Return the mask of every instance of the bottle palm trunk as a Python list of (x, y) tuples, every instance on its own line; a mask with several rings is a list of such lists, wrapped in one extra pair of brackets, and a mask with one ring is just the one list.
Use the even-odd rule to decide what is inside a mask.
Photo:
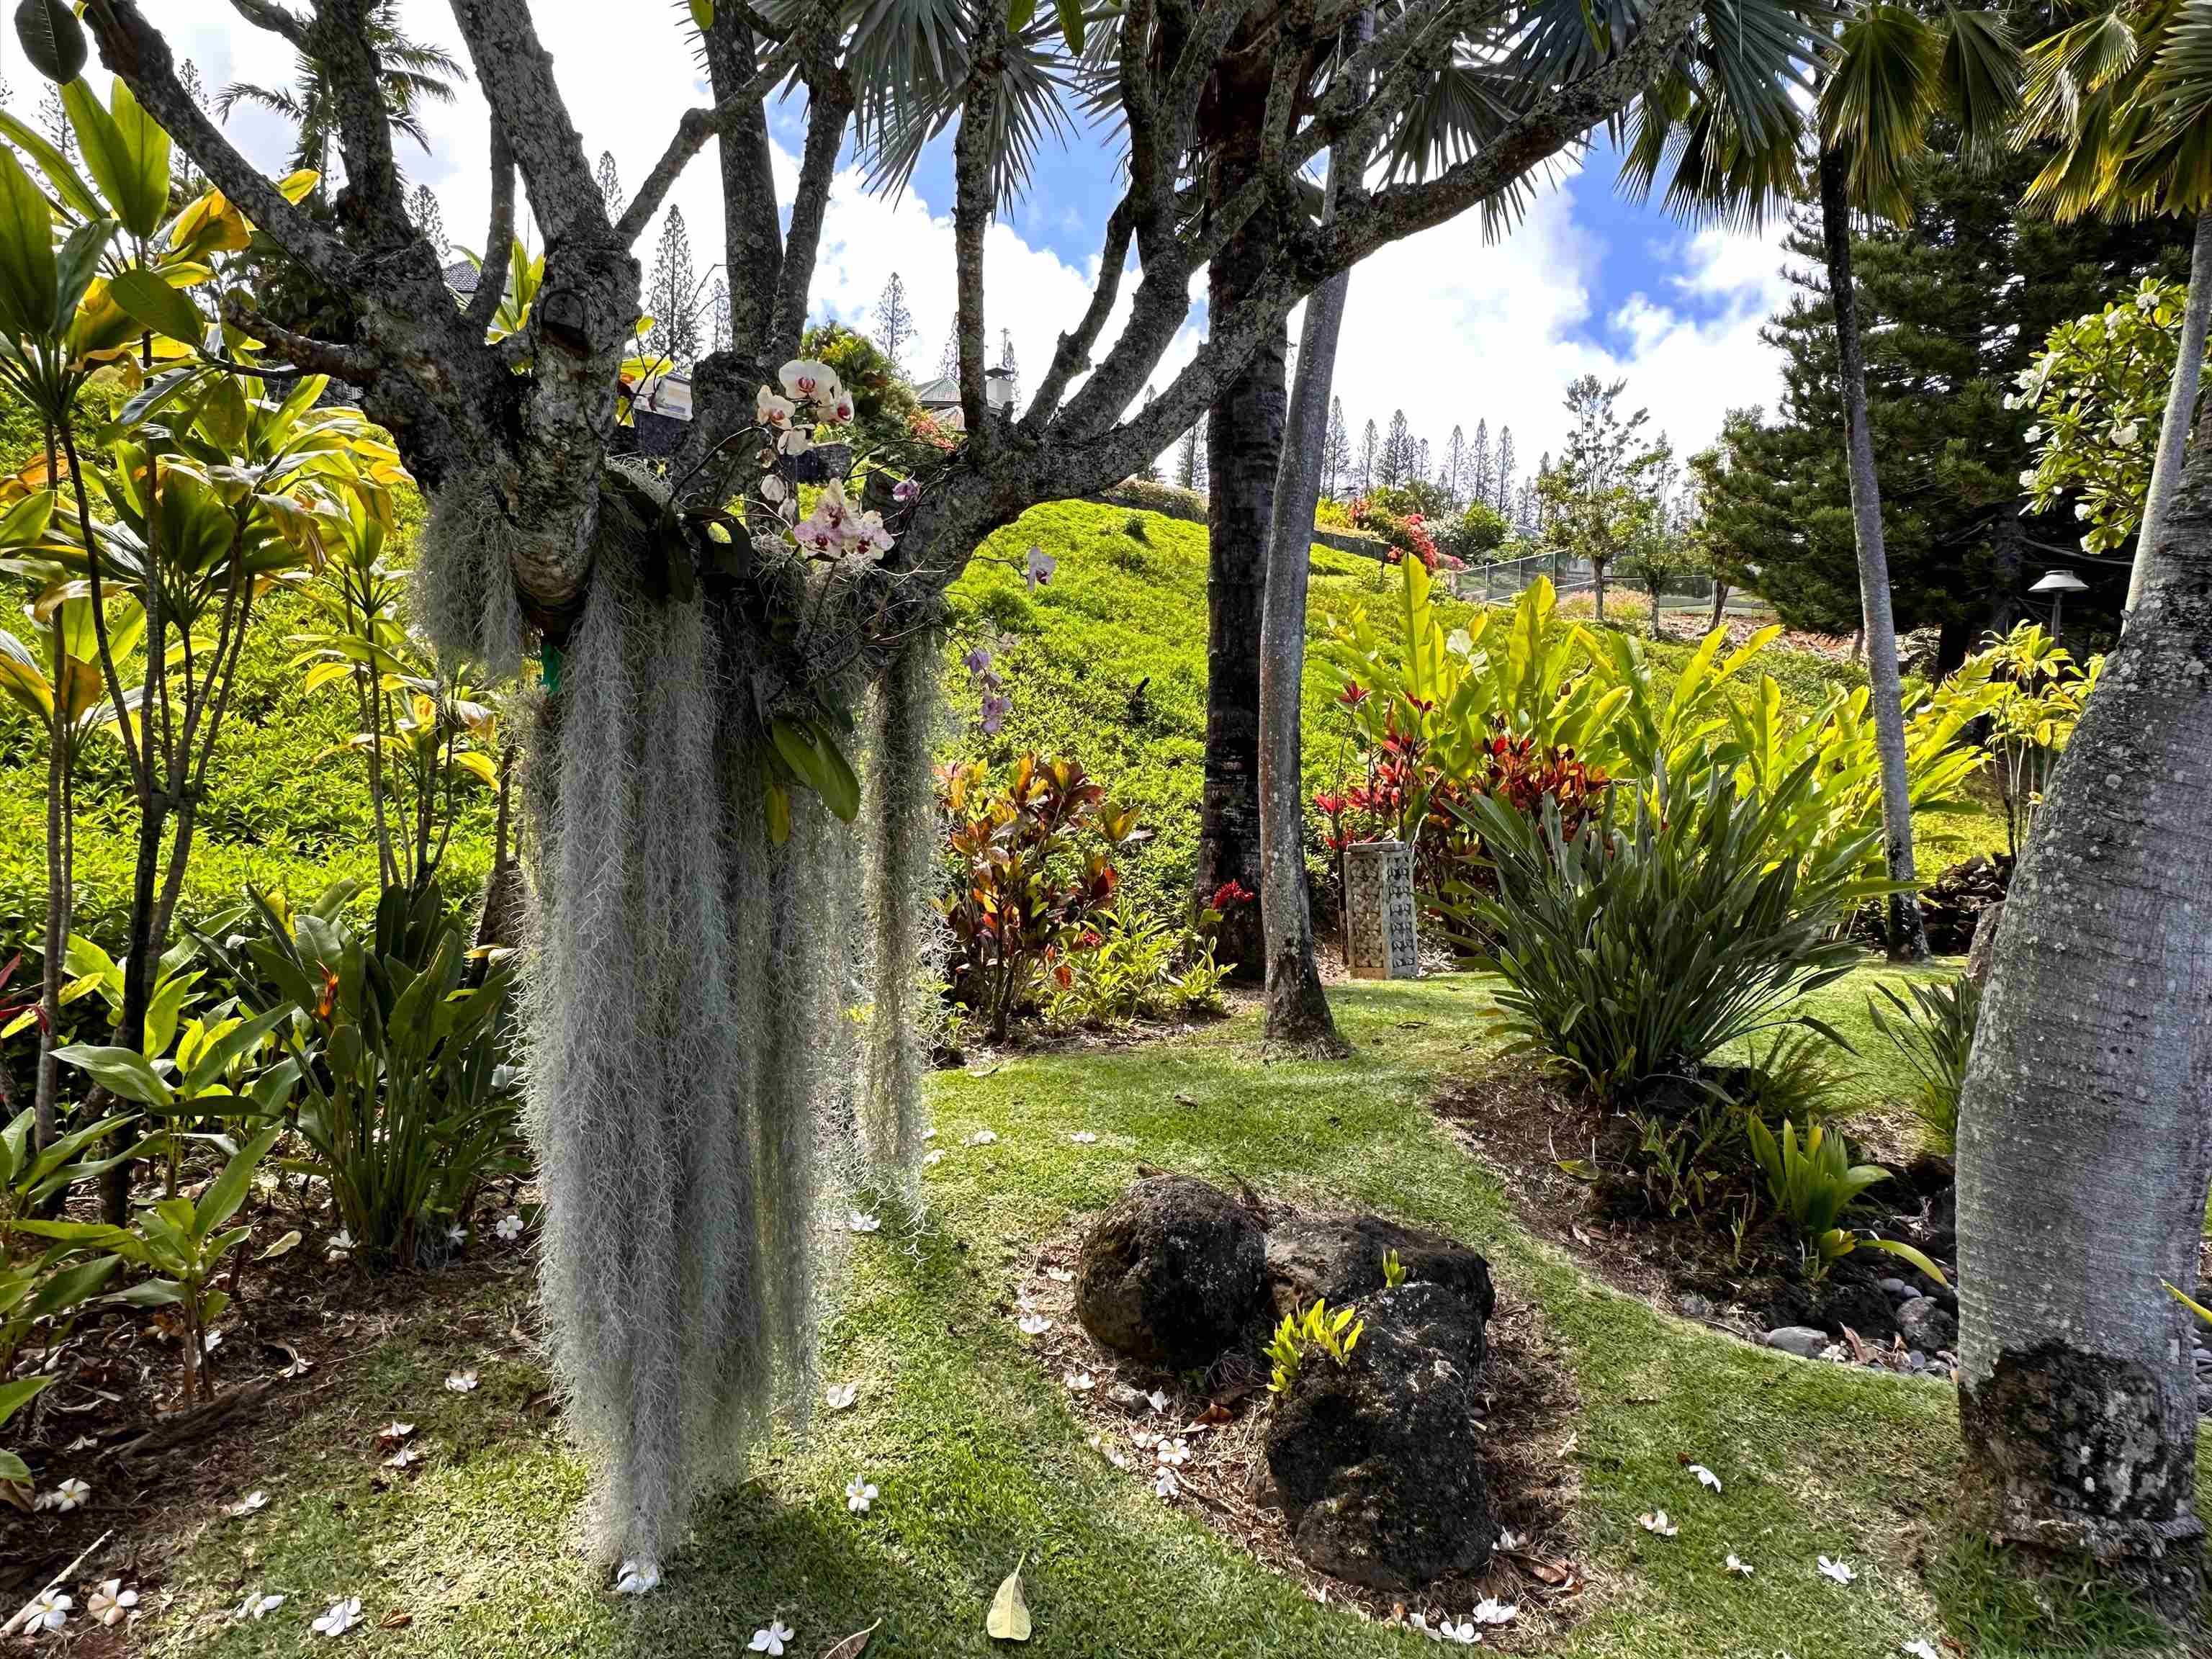
[(2209, 321), (2212, 321), (2212, 208), (2197, 219), (2181, 337), (2140, 527), (2125, 605), (2131, 614), (2140, 600), (2153, 552), (2182, 476), (2190, 430), (2199, 392)]
[(1831, 148), (1823, 151), (1818, 167), (1824, 246), (1838, 345), (1838, 378), (1845, 416), (1848, 467), (1863, 608), (1863, 623), (1881, 775), (1885, 848), (1889, 878), (1905, 888), (1887, 901), (1886, 937), (1892, 960), (1924, 962), (1929, 955), (1917, 901), (1900, 677), (1881, 505), (1867, 408), (1865, 375), (1852, 271), (1846, 157)]
[(1964, 1090), (1959, 1141), (1958, 1218), (1962, 1325), (1961, 1419), (1968, 1459), (2000, 1537), (2130, 1563), (2180, 1603), (2195, 1595), (2197, 1400), (2191, 1359), (2191, 1316), (2163, 1287), (2195, 1288), (2212, 1149), (2212, 924), (2204, 914), (2212, 886), (2212, 434), (2200, 428), (2136, 611), (2051, 779), (2009, 896)]

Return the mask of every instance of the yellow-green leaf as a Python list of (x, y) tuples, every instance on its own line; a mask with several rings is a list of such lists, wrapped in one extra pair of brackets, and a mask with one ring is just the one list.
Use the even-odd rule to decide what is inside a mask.
[(198, 347), (204, 335), (207, 323), (188, 299), (161, 276), (144, 268), (131, 268), (113, 277), (108, 287), (108, 295), (143, 327), (190, 347)]
[(57, 267), (51, 232), (52, 216), (47, 199), (5, 146), (0, 146), (0, 331), (15, 337), (45, 335), (52, 325), (57, 284)]
[(992, 1601), (986, 1620), (987, 1634), (994, 1639), (1026, 1643), (1031, 1637), (1032, 1623), (1020, 1576), (1022, 1562), (1018, 1562), (1016, 1569), (1003, 1580)]

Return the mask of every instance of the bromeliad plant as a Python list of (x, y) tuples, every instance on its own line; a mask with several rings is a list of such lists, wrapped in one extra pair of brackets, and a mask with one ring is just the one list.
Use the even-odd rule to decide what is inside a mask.
[(1820, 1123), (1810, 1124), (1802, 1142), (1790, 1121), (1784, 1119), (1778, 1135), (1754, 1115), (1745, 1123), (1753, 1152), (1765, 1179), (1769, 1197), (1782, 1220), (1799, 1238), (1810, 1275), (1817, 1280), (1838, 1261), (1865, 1245), (1908, 1261), (1939, 1284), (1948, 1283), (1936, 1263), (1910, 1243), (1850, 1232), (1841, 1223), (1867, 1188), (1888, 1178), (1887, 1172), (1875, 1165), (1852, 1165), (1844, 1135)]
[(1066, 954), (1100, 918), (1119, 885), (1113, 854), (1143, 837), (1133, 810), (1111, 805), (1103, 789), (1076, 761), (1029, 755), (1013, 763), (1003, 786), (994, 787), (987, 768), (980, 762), (939, 770), (939, 805), (947, 823), (946, 848), (953, 874), (952, 890), (937, 901), (953, 935), (949, 974), (956, 996), (987, 1018), (994, 1040), (1005, 1040), (1013, 1016), (1029, 1000), (1045, 975), (1066, 988), (1074, 977)]
[(1929, 1150), (1947, 1158), (1954, 1153), (1967, 1064), (1980, 1012), (1982, 986), (1961, 974), (1935, 984), (1908, 981), (1909, 1004), (1887, 985), (1876, 986), (1876, 993), (1890, 1006), (1887, 1012), (1873, 994), (1868, 997), (1869, 1015), (1878, 1030), (1894, 1046), (1917, 1075), (1911, 1104), (1921, 1121)]

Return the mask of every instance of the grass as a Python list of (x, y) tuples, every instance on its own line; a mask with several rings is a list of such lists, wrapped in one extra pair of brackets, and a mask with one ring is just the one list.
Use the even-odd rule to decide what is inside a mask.
[[(363, 1356), (298, 1425), (257, 1446), (236, 1487), (266, 1486), (275, 1501), (258, 1516), (196, 1526), (169, 1569), (152, 1652), (225, 1658), (325, 1650), (306, 1627), (333, 1596), (361, 1595), (370, 1622), (406, 1613), (404, 1627), (362, 1632), (383, 1654), (492, 1656), (734, 1654), (773, 1613), (799, 1632), (792, 1652), (811, 1656), (880, 1619), (872, 1653), (981, 1655), (985, 1603), (1021, 1556), (1042, 1654), (1182, 1656), (1420, 1654), (1427, 1644), (1311, 1602), (1090, 1451), (1059, 1388), (1024, 1354), (1009, 1297), (1042, 1242), (1121, 1190), (1140, 1164), (1249, 1181), (1281, 1195), (1378, 1209), (1460, 1237), (1489, 1253), (1505, 1286), (1536, 1300), (1583, 1402), (1571, 1443), (1552, 1449), (1577, 1466), (1583, 1619), (1552, 1652), (1581, 1656), (1873, 1659), (1944, 1628), (1921, 1559), (1946, 1563), (1935, 1588), (1956, 1594), (1980, 1570), (1959, 1629), (1980, 1656), (2071, 1651), (1993, 1571), (1956, 1548), (1945, 1517), (1958, 1468), (1954, 1403), (1944, 1385), (1786, 1359), (1679, 1322), (1601, 1287), (1512, 1223), (1503, 1194), (1437, 1126), (1425, 1104), (1441, 1077), (1480, 1073), (1485, 981), (1452, 975), (1413, 985), (1360, 985), (1338, 998), (1358, 1057), (1341, 1066), (1267, 1060), (1252, 1014), (1197, 1034), (1130, 1049), (1028, 1058), (935, 1080), (932, 1112), (948, 1158), (929, 1172), (927, 1220), (861, 1240), (824, 1341), (830, 1377), (860, 1382), (862, 1401), (703, 1505), (665, 1589), (637, 1604), (618, 1602), (568, 1546), (583, 1474), (530, 1401), (543, 1380), (512, 1334), (523, 1292), (495, 1285), (459, 1312), (433, 1307)], [(380, 1483), (374, 1426), (392, 1414), (417, 1423), (436, 1455), (413, 1482)], [(222, 1611), (260, 1587), (291, 1598), (261, 1624), (231, 1624)], [(871, 1515), (848, 1516), (842, 1489), (858, 1473), (882, 1488)], [(1656, 1504), (1670, 1510), (1680, 1535), (1654, 1539), (1634, 1519)], [(447, 1395), (440, 1380), (457, 1363), (481, 1370), (477, 1395)], [(1817, 1575), (1821, 1553), (1857, 1567), (1849, 1589)], [(1713, 1468), (1725, 1490), (1707, 1494), (1679, 1466), (1687, 1457)], [(1863, 997), (1850, 981), (1826, 994), (1830, 1013)], [(1721, 1571), (1730, 1550), (1755, 1565), (1747, 1581)], [(979, 1126), (997, 1131), (995, 1145), (963, 1145)]]

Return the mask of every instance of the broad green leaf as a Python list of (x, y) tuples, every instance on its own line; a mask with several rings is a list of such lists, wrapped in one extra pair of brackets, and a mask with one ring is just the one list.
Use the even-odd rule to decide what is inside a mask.
[(8, 112), (0, 109), (0, 137), (5, 138), (30, 156), (47, 179), (66, 210), (85, 221), (107, 216), (107, 210), (64, 155), (46, 136)]
[(66, 333), (79, 306), (97, 271), (99, 261), (113, 234), (116, 222), (105, 217), (88, 221), (70, 233), (57, 256), (57, 286), (52, 331), (58, 336)]
[(206, 335), (207, 321), (184, 294), (158, 275), (144, 268), (136, 267), (120, 273), (109, 283), (109, 295), (136, 321), (148, 330), (198, 349)]
[(254, 1171), (284, 1130), (281, 1123), (264, 1130), (243, 1147), (200, 1197), (192, 1223), (195, 1230), (204, 1239), (229, 1219), (244, 1200)]
[(1079, 55), (1084, 48), (1085, 22), (1081, 0), (1055, 0), (1064, 39), (1071, 54)]
[(174, 1099), (169, 1085), (156, 1073), (145, 1057), (124, 1048), (87, 1045), (72, 1045), (55, 1051), (58, 1060), (87, 1072), (119, 1097), (145, 1105), (169, 1106)]
[(52, 214), (47, 200), (7, 148), (0, 145), (0, 331), (15, 337), (46, 336), (53, 323), (58, 265), (51, 237)]
[(1032, 1624), (1021, 1580), (1021, 1566), (1025, 1561), (1025, 1553), (1013, 1571), (1002, 1581), (991, 1602), (986, 1619), (987, 1635), (996, 1640), (1026, 1642), (1031, 1638)]
[(15, 15), (17, 34), (27, 61), (45, 77), (59, 84), (75, 82), (88, 61), (88, 43), (81, 22), (66, 0), (23, 0)]
[(127, 83), (118, 76), (111, 84), (110, 109), (113, 128), (119, 136), (129, 167), (126, 176), (127, 202), (118, 202), (118, 217), (140, 239), (152, 239), (167, 217), (171, 176), (172, 144), (169, 134), (140, 105)]
[[(22, 1406), (58, 1379), (52, 1375), (27, 1376), (13, 1382), (0, 1382), (0, 1425), (3, 1425)], [(26, 1478), (21, 1476), (0, 1478)]]
[(131, 1307), (146, 1308), (176, 1305), (184, 1300), (182, 1288), (172, 1279), (157, 1278), (143, 1281), (111, 1297), (108, 1300)]

